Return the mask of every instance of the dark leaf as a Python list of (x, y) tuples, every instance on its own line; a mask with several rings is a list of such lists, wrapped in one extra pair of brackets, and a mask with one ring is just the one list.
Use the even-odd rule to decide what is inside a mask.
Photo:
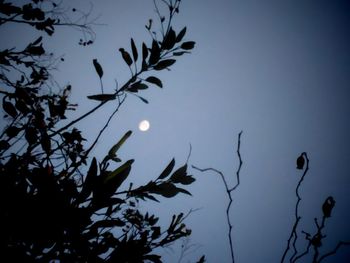
[(177, 61), (174, 59), (168, 59), (160, 61), (157, 65), (154, 66), (155, 71), (156, 70), (162, 70), (174, 64)]
[(92, 191), (93, 186), (95, 182), (95, 178), (97, 177), (97, 163), (96, 158), (92, 158), (94, 159), (91, 161), (90, 167), (87, 173), (85, 180), (84, 179), (83, 187), (78, 198), (79, 202), (84, 202), (86, 198), (88, 198), (90, 195)]
[[(118, 175), (122, 174), (125, 171), (129, 169), (134, 161), (132, 158), (131, 160), (129, 160), (119, 167), (113, 171), (109, 173), (103, 181), (104, 184), (108, 184), (113, 181), (114, 182), (120, 180), (116, 180), (117, 177), (121, 177)], [(119, 183), (118, 181), (118, 187), (120, 186), (122, 182), (126, 179), (126, 177)]]
[(95, 95), (88, 96), (86, 97), (92, 100), (101, 101), (107, 101), (116, 99), (116, 95), (114, 94), (99, 94)]
[(205, 261), (205, 256), (203, 255), (199, 260), (199, 261), (196, 262), (198, 263), (205, 263), (206, 259)]
[(133, 38), (131, 38), (131, 47), (134, 60), (136, 62), (138, 58), (138, 52), (134, 42)]
[(17, 115), (17, 111), (15, 107), (11, 102), (3, 101), (3, 108), (5, 112), (13, 118), (15, 118)]
[(179, 193), (179, 188), (177, 188), (174, 184), (165, 182), (166, 183), (159, 184), (155, 190), (154, 189), (154, 193), (162, 195), (164, 197), (169, 198), (173, 197)]
[(173, 52), (173, 55), (176, 56), (180, 56), (184, 54), (189, 53), (188, 51), (183, 51), (179, 52)]
[(121, 53), (122, 57), (129, 67), (130, 66), (132, 65), (132, 60), (129, 53), (122, 48), (119, 49), (119, 50)]
[(38, 38), (33, 42), (32, 41), (32, 45), (36, 45), (40, 43), (42, 40), (42, 36), (41, 36)]
[(28, 127), (27, 129), (26, 127), (25, 133), (25, 137), (29, 145), (31, 145), (37, 142), (38, 137), (37, 132), (37, 130), (33, 127)]
[(116, 153), (129, 137), (131, 136), (132, 132), (130, 129), (129, 131), (127, 131), (119, 141), (109, 150), (108, 154), (111, 158), (112, 157), (116, 156)]
[(148, 77), (146, 79), (147, 83), (148, 82), (156, 85), (161, 88), (163, 87), (161, 80), (156, 77), (152, 76)]
[(144, 98), (140, 96), (138, 96), (139, 99), (146, 104), (150, 103), (147, 101), (149, 100), (147, 100)]
[(45, 52), (44, 48), (41, 46), (43, 45), (35, 46), (31, 44), (24, 50), (27, 52), (31, 55), (34, 56), (40, 56), (44, 54)]
[(49, 154), (51, 150), (51, 142), (50, 138), (47, 133), (44, 133), (41, 138), (41, 141), (40, 141), (42, 148), (46, 153), (47, 154)]
[(163, 179), (167, 177), (171, 172), (173, 169), (175, 164), (175, 160), (174, 157), (171, 161), (160, 175), (157, 179)]
[(183, 177), (187, 176), (187, 164), (184, 165), (176, 170), (172, 175), (170, 178), (172, 182), (177, 183), (179, 183)]
[(148, 88), (148, 86), (140, 81), (139, 81), (137, 82), (136, 82), (129, 86), (127, 90), (131, 92), (138, 92), (139, 90), (143, 90)]
[(102, 79), (103, 74), (103, 70), (101, 66), (98, 62), (97, 59), (93, 59), (93, 64), (97, 73), (100, 79), (101, 77)]
[(184, 42), (181, 46), (182, 49), (186, 50), (190, 50), (194, 48), (195, 42), (193, 41), (187, 41), (189, 42)]
[(142, 43), (142, 56), (144, 62), (148, 56), (148, 49), (145, 43)]
[(11, 126), (7, 128), (6, 131), (6, 135), (10, 138), (12, 138), (18, 135), (18, 134), (21, 130), (21, 128), (15, 126)]
[(161, 51), (157, 42), (158, 41), (153, 40), (152, 44), (151, 53), (149, 60), (149, 64), (152, 65), (156, 64), (159, 61), (160, 57), (160, 53)]
[(184, 27), (179, 33), (176, 38), (176, 43), (180, 42), (183, 38), (185, 35), (186, 31), (186, 27)]
[(170, 27), (169, 31), (168, 32), (163, 41), (162, 46), (163, 49), (169, 50), (174, 47), (174, 46), (176, 42), (176, 34), (174, 30)]
[(178, 192), (179, 192), (192, 196), (192, 194), (188, 191), (184, 189), (180, 188), (177, 188)]
[(8, 16), (10, 16), (12, 14), (17, 14), (21, 12), (21, 8), (13, 5), (10, 3), (4, 3), (4, 1), (0, 2), (0, 13), (2, 13)]

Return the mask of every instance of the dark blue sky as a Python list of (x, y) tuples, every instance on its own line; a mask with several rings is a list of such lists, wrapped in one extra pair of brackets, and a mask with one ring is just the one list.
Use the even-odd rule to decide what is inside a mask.
[[(244, 164), (241, 173), (241, 185), (235, 193), (231, 216), (234, 227), (232, 235), (237, 262), (279, 262), (293, 222), (295, 187), (302, 173), (295, 169), (295, 159), (301, 152), (306, 151), (310, 159), (310, 170), (301, 189), (302, 200), (300, 210), (303, 217), (299, 230), (314, 231), (313, 217), (322, 217), (321, 206), (327, 196), (332, 195), (336, 201), (334, 213), (326, 228), (327, 240), (324, 245), (325, 251), (334, 246), (338, 240), (350, 240), (349, 188), (350, 138), (349, 114), (350, 110), (350, 2), (336, 0), (328, 1), (290, 0), (286, 1), (184, 0), (175, 23), (177, 29), (187, 26), (187, 38), (198, 43), (191, 55), (180, 58), (171, 71), (158, 74), (163, 81), (164, 89), (152, 88), (143, 94), (151, 103), (146, 105), (131, 96), (95, 151), (96, 156), (101, 155), (130, 128), (135, 133), (121, 152), (124, 158), (136, 158), (131, 178), (137, 185), (155, 178), (172, 158), (176, 157), (178, 166), (186, 161), (190, 142), (193, 148), (190, 163), (200, 167), (213, 167), (223, 172), (232, 184), (238, 162), (235, 154), (238, 131), (243, 130), (241, 152)], [(72, 100), (80, 104), (80, 113), (95, 104), (83, 98), (99, 92), (99, 80), (92, 65), (92, 59), (96, 57), (104, 68), (104, 85), (107, 92), (115, 89), (115, 78), (121, 86), (129, 77), (129, 72), (118, 52), (119, 47), (129, 48), (131, 36), (138, 45), (149, 37), (144, 27), (150, 17), (154, 16), (152, 1), (138, 0), (107, 1), (93, 1), (95, 14), (102, 14), (98, 21), (107, 25), (95, 27), (97, 38), (95, 44), (84, 49), (75, 44), (80, 37), (74, 31), (63, 29), (52, 39), (47, 39), (49, 48), (53, 48), (57, 55), (65, 54), (65, 61), (54, 74), (61, 84), (69, 82), (73, 87)], [(162, 215), (165, 223), (173, 213), (194, 208), (202, 208), (188, 217), (188, 224), (193, 230), (191, 241), (201, 247), (182, 261), (193, 261), (205, 253), (209, 262), (226, 262), (230, 260), (225, 211), (228, 200), (220, 179), (214, 174), (191, 171), (198, 180), (190, 187), (193, 197), (180, 196), (149, 208)], [(79, 127), (87, 132), (86, 138), (92, 138), (98, 131), (100, 118), (106, 117), (111, 108), (106, 108), (94, 117), (81, 123)], [(24, 30), (4, 44), (33, 38), (30, 31)], [(348, 262), (350, 247), (340, 251), (337, 258), (325, 262)], [(148, 118), (152, 129), (144, 133), (137, 130), (138, 122)], [(166, 262), (177, 262), (180, 250), (165, 252)], [(83, 9), (89, 9), (85, 1), (71, 1)]]

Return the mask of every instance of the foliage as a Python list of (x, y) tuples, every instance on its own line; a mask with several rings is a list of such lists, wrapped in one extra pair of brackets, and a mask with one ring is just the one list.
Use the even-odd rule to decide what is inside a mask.
[[(161, 27), (161, 34), (156, 34), (152, 31), (152, 19), (146, 27), (152, 37), (149, 45), (143, 42), (140, 51), (132, 38), (130, 43), (131, 55), (126, 49), (120, 48), (122, 58), (130, 69), (131, 75), (129, 80), (112, 94), (103, 93), (103, 68), (95, 58), (92, 63), (101, 82), (101, 93), (87, 97), (99, 103), (92, 109), (64, 125), (62, 123), (68, 110), (75, 110), (76, 105), (69, 103), (70, 84), (62, 88), (56, 93), (50, 83), (52, 65), (58, 62), (45, 50), (42, 36), (29, 43), (24, 49), (10, 48), (0, 51), (0, 73), (2, 104), (6, 126), (0, 136), (0, 194), (2, 227), (1, 242), (2, 257), (15, 262), (48, 262), (52, 260), (63, 262), (138, 262), (146, 261), (161, 262), (161, 256), (153, 252), (155, 248), (166, 246), (183, 237), (190, 235), (191, 231), (185, 227), (183, 214), (173, 215), (169, 226), (164, 229), (158, 225), (158, 216), (140, 212), (137, 203), (143, 200), (158, 201), (159, 197), (171, 198), (180, 193), (191, 195), (183, 186), (193, 183), (195, 179), (187, 173), (187, 164), (175, 169), (175, 159), (171, 160), (169, 164), (157, 178), (144, 185), (125, 187), (124, 182), (130, 173), (134, 160), (121, 161), (118, 151), (132, 134), (130, 130), (100, 159), (90, 156), (90, 153), (114, 116), (129, 94), (133, 94), (148, 104), (148, 101), (136, 93), (140, 93), (151, 84), (163, 88), (160, 78), (152, 75), (144, 76), (148, 72), (165, 70), (172, 66), (178, 57), (189, 52), (194, 46), (194, 41), (183, 41), (186, 31), (185, 27), (177, 33), (172, 26), (173, 16), (179, 12), (180, 1), (161, 1), (169, 10), (167, 18), (160, 15), (156, 0), (154, 1)], [(88, 15), (80, 12), (81, 18), (71, 21), (61, 3), (47, 0), (33, 0), (25, 4), (19, 5), (4, 1), (0, 1), (0, 24), (15, 23), (29, 26), (52, 37), (58, 26), (67, 26), (79, 29), (84, 37), (78, 42), (83, 46), (93, 44), (94, 34), (91, 28), (93, 21), (87, 21)], [(91, 115), (98, 109), (108, 103), (115, 103), (115, 109), (109, 116), (94, 141), (88, 146), (84, 136), (75, 124)], [(71, 12), (79, 13), (74, 7)], [(204, 262), (204, 257), (199, 261)]]

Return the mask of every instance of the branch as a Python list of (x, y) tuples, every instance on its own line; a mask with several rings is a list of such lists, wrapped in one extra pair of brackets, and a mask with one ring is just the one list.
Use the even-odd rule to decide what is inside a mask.
[(319, 258), (318, 263), (319, 263), (324, 259), (328, 257), (337, 253), (338, 249), (340, 249), (341, 246), (346, 246), (350, 245), (350, 242), (343, 241), (339, 241), (336, 247), (331, 251), (327, 253), (320, 257), (320, 260)]
[(299, 181), (295, 190), (296, 195), (297, 197), (297, 201), (295, 207), (295, 222), (292, 229), (290, 236), (287, 242), (287, 246), (283, 254), (281, 261), (281, 263), (283, 263), (288, 252), (290, 248), (292, 239), (293, 239), (293, 244), (294, 252), (290, 259), (290, 262), (292, 262), (294, 258), (297, 254), (296, 243), (298, 237), (297, 234), (297, 227), (299, 222), (301, 218), (298, 211), (300, 202), (302, 199), (299, 193), (299, 190), (304, 179), (308, 171), (309, 167), (309, 160), (306, 152), (301, 153), (301, 157), (304, 156), (306, 160), (306, 167), (302, 176)]
[(240, 182), (240, 172), (242, 164), (243, 164), (240, 153), (240, 146), (242, 130), (238, 135), (237, 156), (238, 154), (239, 162), (239, 166), (236, 173), (237, 182), (234, 187), (230, 189), (228, 186), (227, 182), (223, 173), (216, 169), (212, 168), (208, 168), (202, 169), (192, 165), (192, 169), (193, 168), (201, 172), (211, 171), (216, 173), (219, 174), (224, 184), (229, 200), (229, 202), (226, 211), (227, 222), (229, 227), (228, 236), (229, 240), (230, 248), (232, 263), (234, 263), (234, 254), (233, 247), (232, 238), (231, 234), (233, 226), (231, 222), (230, 214), (230, 210), (232, 202), (233, 202), (232, 195), (233, 190), (234, 190), (239, 186)]

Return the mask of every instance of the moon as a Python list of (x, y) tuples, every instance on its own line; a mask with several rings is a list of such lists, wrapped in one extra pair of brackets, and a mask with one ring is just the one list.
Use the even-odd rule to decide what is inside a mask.
[(142, 131), (146, 131), (150, 128), (150, 124), (148, 120), (142, 120), (139, 124), (139, 130)]

